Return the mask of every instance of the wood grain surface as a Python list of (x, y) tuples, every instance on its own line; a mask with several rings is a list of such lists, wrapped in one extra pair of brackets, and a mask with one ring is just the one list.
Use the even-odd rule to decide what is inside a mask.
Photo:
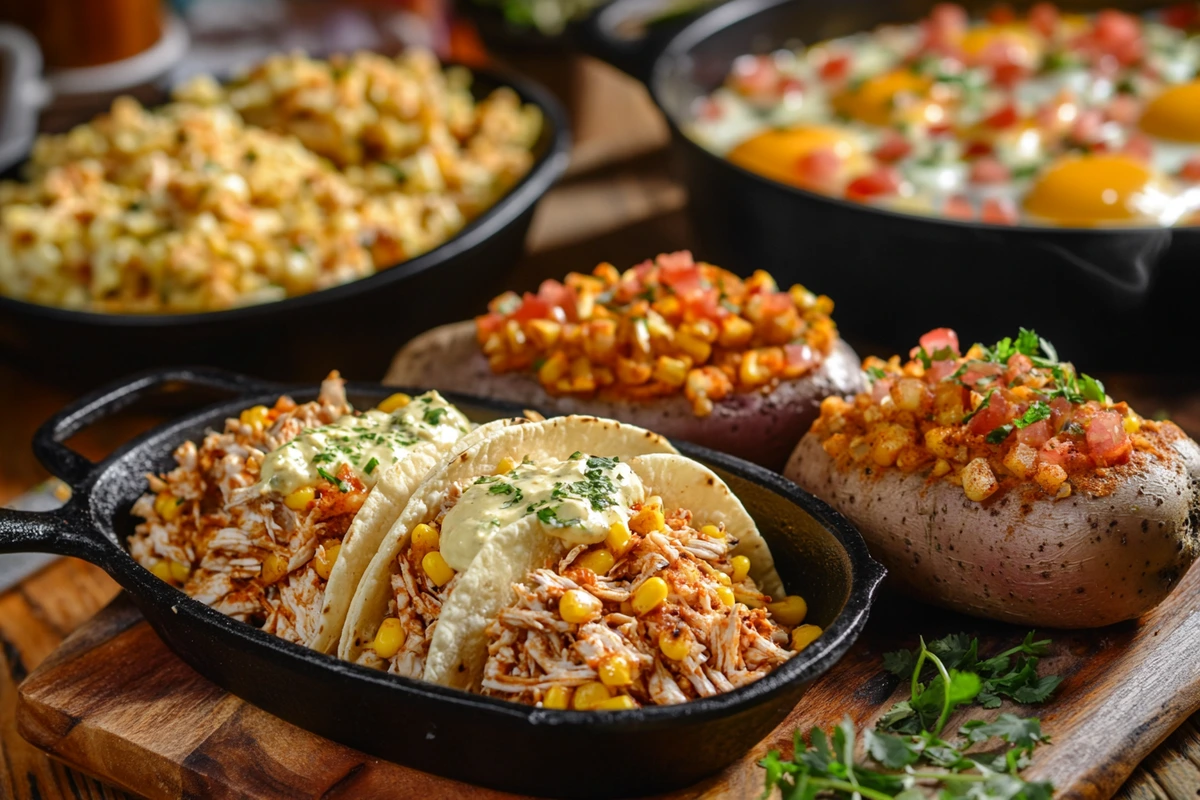
[[(16, 712), (19, 731), (27, 740), (86, 772), (150, 798), (207, 797), (298, 798), (343, 797), (493, 797), (498, 795), (369, 757), (296, 728), (218, 689), (181, 662), (165, 647), (124, 596), (74, 634), (22, 683)], [(1062, 798), (1085, 800), (1110, 797), (1145, 756), (1200, 705), (1200, 662), (1194, 651), (1200, 639), (1200, 572), (1193, 570), (1169, 601), (1140, 622), (1101, 630), (1057, 634), (1043, 668), (1066, 679), (1056, 697), (1035, 711), (1054, 744), (1038, 751), (1027, 776), (1053, 782)], [(981, 636), (981, 654), (993, 654), (1016, 644), (1024, 633), (1010, 626), (985, 624), (888, 596), (879, 605), (861, 641), (808, 694), (775, 732), (715, 779), (674, 794), (671, 798), (752, 797), (761, 791), (762, 772), (756, 763), (768, 749), (788, 750), (794, 728), (831, 727), (847, 715), (863, 726), (907, 693), (907, 685), (881, 670), (882, 653), (915, 644), (918, 635), (935, 636), (966, 629)], [(989, 712), (976, 709), (959, 716), (954, 724), (973, 717), (990, 718), (1012, 707)], [(320, 702), (320, 698), (297, 698), (297, 702)]]

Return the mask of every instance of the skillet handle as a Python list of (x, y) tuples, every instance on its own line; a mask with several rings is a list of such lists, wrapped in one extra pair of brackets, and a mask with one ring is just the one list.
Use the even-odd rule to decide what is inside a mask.
[(81, 505), (73, 500), (64, 507), (49, 512), (24, 511), (0, 508), (0, 554), (33, 552), (72, 556), (96, 563), (105, 549), (87, 520)]
[(50, 472), (63, 480), (76, 490), (91, 477), (96, 464), (65, 445), (64, 441), (90, 425), (114, 414), (155, 390), (172, 385), (195, 386), (225, 391), (235, 396), (257, 394), (280, 388), (280, 385), (236, 373), (205, 367), (180, 367), (143, 372), (111, 384), (85, 396), (53, 416), (37, 430), (33, 439), (33, 449), (37, 458)]

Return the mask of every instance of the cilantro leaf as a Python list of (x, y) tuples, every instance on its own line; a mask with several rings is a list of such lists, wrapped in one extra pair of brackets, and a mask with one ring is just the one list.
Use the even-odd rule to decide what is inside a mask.
[(867, 368), (866, 371), (869, 377), (873, 381), (877, 381), (886, 377), (886, 371), (879, 367), (873, 366)]
[(1019, 418), (1013, 421), (1016, 428), (1023, 429), (1037, 422), (1051, 418), (1051, 410), (1049, 405), (1040, 400), (1032, 403), (1023, 415)]
[(990, 444), (1000, 444), (1014, 431), (1014, 424), (1005, 424), (994, 429), (987, 434), (986, 441)]
[(1092, 400), (1101, 403), (1106, 402), (1106, 393), (1105, 388), (1100, 381), (1086, 374), (1080, 374), (1079, 379), (1080, 392), (1085, 400)]
[(1027, 356), (1037, 356), (1041, 348), (1041, 339), (1034, 331), (1021, 327), (1015, 345), (1016, 351)]

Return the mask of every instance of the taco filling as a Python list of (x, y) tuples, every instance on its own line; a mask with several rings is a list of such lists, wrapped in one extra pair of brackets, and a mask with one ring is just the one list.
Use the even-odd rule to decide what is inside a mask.
[[(400, 481), (409, 460), (432, 466), (437, 456), (470, 431), (471, 423), (435, 391), (413, 398), (397, 393), (372, 410), (357, 412), (347, 401), (342, 380), (335, 371), (322, 384), (318, 400), (300, 404), (283, 395), (270, 407), (257, 405), (226, 421), (224, 431), (208, 433), (199, 445), (188, 440), (173, 453), (178, 467), (162, 475), (147, 475), (150, 491), (135, 503), (132, 514), (143, 519), (129, 540), (131, 555), (152, 573), (221, 612), (289, 640), (313, 646), (331, 605), (325, 596), (344, 542), (377, 483)], [(408, 498), (396, 486), (388, 486), (389, 497)], [(372, 518), (388, 516), (378, 509), (383, 497), (373, 504)], [(328, 635), (336, 643), (336, 630)]]

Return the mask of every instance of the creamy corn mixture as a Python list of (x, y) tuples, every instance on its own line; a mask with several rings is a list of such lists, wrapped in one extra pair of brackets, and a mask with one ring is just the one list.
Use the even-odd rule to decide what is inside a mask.
[(590, 274), (570, 273), (564, 282), (545, 280), (536, 294), (507, 292), (489, 303), (489, 313), (476, 319), (478, 341), (493, 372), (531, 372), (550, 394), (644, 401), (683, 394), (701, 418), (713, 412), (713, 404), (736, 392), (768, 391), (782, 381), (800, 378), (820, 366), (837, 341), (830, 297), (815, 295), (799, 284), (781, 292), (773, 278), (761, 269), (745, 280), (714, 265), (696, 262), (688, 251), (660, 255), (622, 272), (604, 262)]
[(540, 112), (503, 87), (477, 103), (469, 92), (470, 73), (458, 68), (443, 70), (430, 54), (414, 50), (393, 60), (367, 52), (320, 62), (301, 55), (275, 56), (226, 87), (202, 77), (178, 89), (174, 103), (149, 111), (130, 98), (118, 98), (110, 112), (63, 135), (39, 137), (24, 181), (0, 183), (0, 293), (41, 304), (112, 313), (169, 313), (219, 310), (300, 295), (358, 279), (438, 247), (501, 196), (533, 166), (532, 146), (542, 130)]

